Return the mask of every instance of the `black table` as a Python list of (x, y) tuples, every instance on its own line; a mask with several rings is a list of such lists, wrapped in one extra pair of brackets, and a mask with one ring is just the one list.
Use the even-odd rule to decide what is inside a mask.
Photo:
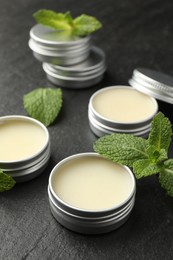
[[(45, 172), (37, 178), (29, 182), (17, 185), (11, 191), (0, 194), (0, 259), (4, 260), (37, 259), (94, 259), (132, 259), (172, 259), (173, 249), (173, 200), (165, 194), (165, 191), (161, 189), (156, 176), (150, 177), (137, 181), (137, 190), (135, 207), (128, 221), (119, 229), (105, 235), (83, 235), (72, 232), (61, 226), (53, 217), (50, 212), (47, 192), (48, 178), (52, 168), (62, 159), (75, 153), (93, 151), (93, 144), (97, 138), (90, 130), (87, 115), (89, 98), (95, 91), (103, 87), (114, 85), (127, 85), (133, 69), (140, 66), (158, 70), (173, 75), (173, 0), (150, 0), (146, 1), (134, 0), (112, 0), (84, 1), (66, 0), (60, 1), (48, 0), (18, 0), (8, 1), (0, 0), (0, 116), (15, 114), (26, 115), (23, 106), (23, 95), (40, 86), (55, 87), (48, 82), (39, 62), (35, 60), (28, 46), (29, 30), (35, 23), (32, 17), (33, 12), (44, 8), (64, 12), (70, 9), (74, 17), (84, 13), (96, 16), (103, 24), (103, 29), (93, 34), (93, 43), (102, 48), (106, 52), (108, 68), (103, 81), (99, 84), (90, 88), (81, 90), (63, 89), (63, 105), (60, 115), (54, 124), (48, 128), (50, 133), (51, 143), (51, 160)], [(173, 121), (173, 106), (163, 102), (159, 102), (160, 110)]]

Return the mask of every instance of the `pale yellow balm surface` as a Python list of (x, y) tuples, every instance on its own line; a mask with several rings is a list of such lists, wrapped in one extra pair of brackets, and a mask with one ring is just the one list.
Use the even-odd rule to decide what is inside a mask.
[(43, 148), (46, 143), (46, 134), (44, 130), (40, 127), (32, 122), (18, 119), (14, 119), (12, 120), (8, 120), (0, 121), (0, 148), (1, 146), (0, 153), (0, 161), (7, 161), (7, 162), (25, 159), (36, 154), (37, 153)]
[(134, 188), (134, 184), (129, 172), (122, 166), (106, 159), (98, 157), (86, 156), (88, 157), (80, 157), (67, 162), (67, 163), (57, 169), (57, 174), (54, 175), (53, 182), (52, 186), (54, 191), (58, 196), (62, 200), (66, 203), (71, 205), (75, 207), (87, 210), (102, 210), (114, 207), (126, 200)]
[(130, 87), (122, 88), (117, 87), (113, 88), (110, 87), (94, 96), (92, 104), (94, 109), (98, 113), (103, 117), (112, 121), (114, 121), (126, 123), (126, 122), (131, 123), (146, 120), (146, 119), (151, 117), (156, 111), (157, 110), (157, 106), (153, 99), (147, 95), (144, 94)]

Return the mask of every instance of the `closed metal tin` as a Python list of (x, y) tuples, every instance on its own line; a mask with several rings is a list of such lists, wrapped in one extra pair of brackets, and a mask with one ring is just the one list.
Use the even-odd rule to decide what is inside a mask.
[(79, 47), (83, 45), (85, 45), (90, 42), (90, 36), (84, 37), (78, 37), (67, 33), (67, 34), (61, 31), (55, 30), (49, 27), (44, 26), (39, 24), (33, 26), (30, 31), (30, 38), (37, 42), (42, 46), (48, 47), (52, 47), (62, 49), (68, 49), (74, 47)]
[(96, 234), (105, 233), (114, 230), (124, 224), (127, 220), (130, 215), (131, 211), (133, 208), (135, 201), (136, 186), (135, 181), (133, 174), (128, 167), (122, 166), (128, 173), (131, 179), (132, 183), (132, 188), (129, 194), (125, 200), (121, 203), (113, 207), (102, 210), (83, 210), (85, 209), (75, 207), (69, 204), (64, 202), (55, 192), (52, 185), (53, 183), (54, 174), (58, 174), (58, 168), (62, 167), (72, 161), (77, 159), (89, 157), (94, 158), (103, 158), (96, 153), (80, 153), (82, 154), (77, 154), (64, 159), (55, 166), (51, 173), (49, 178), (48, 193), (51, 212), (58, 222), (67, 228), (73, 231), (81, 233), (90, 234)]
[(70, 65), (75, 64), (81, 62), (86, 59), (89, 55), (90, 49), (90, 36), (82, 38), (77, 37), (68, 35), (68, 37), (66, 37), (65, 33), (61, 31), (57, 31), (47, 27), (40, 25), (36, 25), (30, 30), (30, 35), (29, 46), (32, 51), (35, 58), (42, 62), (46, 62), (54, 64), (63, 65)]
[[(100, 137), (106, 134), (119, 133), (124, 133), (133, 134), (139, 136), (146, 136), (149, 132), (151, 124), (151, 122), (154, 116), (157, 112), (158, 110), (158, 106), (157, 102), (154, 98), (150, 97), (152, 104), (153, 102), (154, 109), (150, 116), (146, 117), (145, 119), (132, 122), (126, 122), (111, 120), (103, 116), (99, 113), (98, 113), (94, 107), (93, 102), (96, 96), (102, 93), (106, 92), (112, 89), (113, 90), (121, 89), (126, 90), (134, 90), (130, 87), (126, 86), (110, 86), (112, 87), (107, 87), (100, 90), (99, 90), (92, 95), (89, 101), (88, 110), (88, 116), (91, 129), (94, 133)], [(127, 108), (127, 114), (128, 112), (128, 106)], [(121, 111), (118, 112), (121, 114)]]
[(34, 57), (41, 62), (45, 62), (54, 64), (65, 65), (72, 65), (81, 62), (86, 59), (89, 55), (89, 51), (90, 49), (88, 45), (87, 46), (70, 51), (57, 51), (56, 49), (54, 50), (47, 50), (39, 47), (34, 41), (30, 40), (29, 43), (28, 42), (30, 48), (33, 52)]
[[(16, 115), (10, 115), (12, 116), (8, 116), (0, 117), (0, 128), (7, 123), (19, 122), (19, 124), (23, 122), (28, 122), (29, 124), (37, 126), (44, 134), (45, 135), (44, 142), (39, 151), (33, 153), (33, 155), (25, 157), (26, 158), (15, 160), (4, 160), (6, 161), (1, 160), (0, 163), (0, 168), (6, 173), (12, 176), (16, 181), (16, 182), (20, 182), (27, 181), (36, 177), (42, 172), (47, 165), (50, 157), (50, 140), (48, 131), (46, 127), (40, 122), (39, 121), (29, 117)], [(13, 128), (10, 133), (13, 134)], [(34, 145), (34, 141), (33, 139), (33, 143)]]

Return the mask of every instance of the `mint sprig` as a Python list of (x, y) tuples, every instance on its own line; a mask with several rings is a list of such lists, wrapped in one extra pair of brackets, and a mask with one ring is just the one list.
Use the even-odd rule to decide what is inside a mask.
[(173, 196), (173, 159), (168, 159), (168, 152), (171, 141), (172, 133), (172, 127), (171, 123), (168, 118), (165, 117), (163, 113), (159, 112), (152, 120), (151, 129), (148, 139), (146, 139), (128, 134), (117, 134), (107, 135), (102, 137), (97, 140), (93, 146), (94, 150), (98, 153), (104, 157), (109, 159), (115, 162), (121, 163), (133, 168), (133, 171), (137, 179), (155, 174), (159, 174), (159, 181), (162, 187), (166, 190), (168, 195)]
[(34, 118), (40, 121), (46, 126), (48, 126), (54, 122), (58, 115), (61, 109), (62, 105), (62, 93), (61, 89), (43, 88), (38, 88), (24, 95), (23, 99), (24, 107), (28, 114), (29, 115)]
[(78, 37), (83, 37), (88, 35), (101, 28), (102, 26), (101, 22), (96, 19), (95, 17), (84, 14), (81, 15), (73, 19), (70, 12), (69, 11), (65, 13), (58, 13), (54, 11), (45, 9), (43, 9), (34, 13), (33, 16), (35, 19), (37, 23), (50, 27), (56, 30), (67, 31), (73, 35), (80, 36)]
[(13, 188), (16, 182), (15, 181), (10, 175), (8, 175), (5, 173), (0, 169), (0, 192), (8, 191), (9, 190)]

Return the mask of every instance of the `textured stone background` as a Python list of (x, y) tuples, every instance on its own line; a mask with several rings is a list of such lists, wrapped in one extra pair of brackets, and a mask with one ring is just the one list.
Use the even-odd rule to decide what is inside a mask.
[[(132, 260), (139, 259), (172, 259), (173, 249), (173, 200), (166, 196), (164, 191), (160, 187), (156, 176), (137, 181), (136, 203), (130, 218), (126, 224), (119, 229), (106, 235), (92, 236), (80, 235), (70, 231), (58, 224), (50, 213), (47, 193), (48, 177), (53, 166), (62, 159), (74, 153), (92, 151), (92, 145), (96, 138), (89, 128), (87, 115), (88, 101), (91, 95), (100, 88), (117, 84), (127, 85), (133, 70), (137, 67), (141, 66), (165, 72), (173, 75), (173, 0), (149, 0), (145, 1), (135, 0), (100, 0), (96, 1), (54, 0), (18, 0), (8, 1), (0, 0), (0, 116), (13, 114), (26, 115), (22, 103), (23, 95), (39, 86), (52, 86), (47, 80), (40, 63), (34, 59), (28, 46), (29, 30), (34, 24), (32, 13), (42, 8), (53, 9), (62, 13), (70, 9), (74, 17), (82, 13), (86, 13), (97, 17), (103, 24), (103, 29), (93, 34), (93, 43), (103, 49), (106, 53), (108, 68), (103, 81), (98, 85), (87, 89), (77, 90), (63, 89), (63, 107), (59, 117), (49, 129), (52, 144), (51, 151), (51, 160), (45, 172), (37, 178), (27, 183), (18, 185), (11, 191), (0, 194), (0, 260), (41, 259), (39, 260), (70, 259), (106, 260), (115, 259), (121, 260), (128, 259)], [(166, 114), (173, 121), (173, 106), (159, 101), (160, 110)]]

